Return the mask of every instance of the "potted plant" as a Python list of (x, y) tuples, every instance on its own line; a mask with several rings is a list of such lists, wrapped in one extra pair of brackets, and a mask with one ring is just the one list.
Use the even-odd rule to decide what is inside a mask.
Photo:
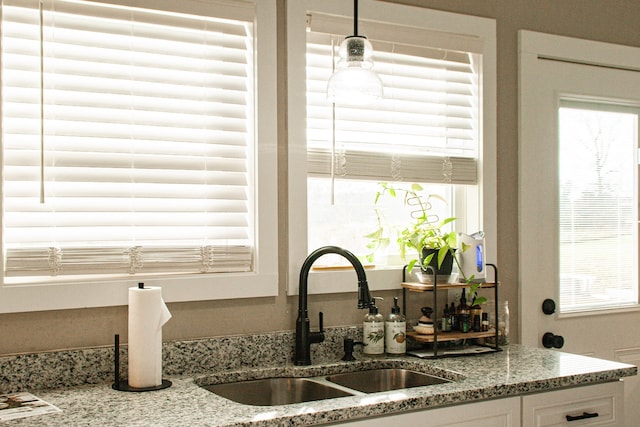
[[(439, 269), (438, 274), (450, 274), (453, 263), (456, 246), (456, 232), (444, 232), (442, 228), (456, 219), (454, 218), (446, 218), (440, 221), (430, 213), (433, 201), (437, 199), (445, 203), (447, 202), (439, 196), (434, 194), (422, 195), (423, 187), (415, 183), (408, 188), (394, 186), (386, 182), (380, 182), (381, 189), (376, 193), (374, 203), (377, 207), (383, 197), (402, 198), (404, 205), (412, 207), (411, 221), (404, 227), (394, 230), (401, 257), (406, 260), (409, 252), (415, 251), (418, 255), (408, 261), (408, 272), (412, 271), (417, 263), (423, 270), (429, 265)], [(369, 256), (370, 260), (376, 250), (387, 246), (391, 239), (392, 230), (384, 222), (379, 207), (375, 211), (378, 222), (378, 229), (366, 236), (370, 241), (368, 248), (372, 251)], [(442, 265), (449, 266), (448, 271), (442, 269)]]
[[(409, 260), (407, 268), (410, 273), (417, 264), (425, 271), (428, 265), (437, 270), (438, 276), (450, 276), (455, 261), (464, 282), (469, 283), (469, 294), (473, 305), (478, 305), (486, 302), (486, 298), (477, 295), (478, 283), (471, 283), (474, 278), (465, 276), (455, 255), (457, 248), (457, 235), (455, 231), (445, 231), (444, 227), (456, 220), (450, 217), (440, 220), (430, 212), (433, 201), (447, 202), (443, 198), (435, 194), (422, 195), (423, 189), (420, 184), (414, 183), (408, 188), (395, 186), (386, 182), (380, 182), (381, 190), (376, 192), (374, 204), (377, 206), (382, 197), (402, 198), (404, 206), (411, 206), (413, 209), (410, 222), (400, 229), (394, 230), (401, 257), (406, 260), (408, 252), (415, 252), (418, 256)], [(367, 260), (372, 261), (374, 252), (387, 246), (390, 242), (393, 234), (389, 227), (385, 225), (380, 210), (375, 208), (378, 226), (376, 230), (366, 236), (370, 240), (367, 246), (371, 251)], [(463, 243), (462, 251), (466, 250)]]

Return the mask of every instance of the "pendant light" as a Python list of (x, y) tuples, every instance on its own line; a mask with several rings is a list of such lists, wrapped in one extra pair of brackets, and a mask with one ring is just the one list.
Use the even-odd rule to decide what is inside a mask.
[(336, 104), (353, 105), (364, 105), (373, 103), (383, 98), (383, 84), (378, 75), (372, 70), (373, 64), (372, 55), (373, 51), (371, 43), (363, 36), (358, 35), (358, 0), (354, 0), (354, 34), (345, 38), (339, 48), (339, 58), (336, 69), (328, 82), (327, 93), (327, 98)]

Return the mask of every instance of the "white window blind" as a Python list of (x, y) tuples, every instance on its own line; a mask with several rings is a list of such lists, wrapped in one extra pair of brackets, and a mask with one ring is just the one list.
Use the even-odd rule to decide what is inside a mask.
[[(231, 8), (235, 16), (205, 17), (113, 6), (84, 1), (45, 1), (42, 13), (42, 42), (40, 38), (38, 1), (4, 0), (2, 8), (2, 133), (3, 155), (3, 233), (6, 276), (251, 271), (254, 256), (253, 173), (253, 9)], [(41, 155), (44, 160), (44, 203), (39, 202)], [(41, 119), (41, 76), (43, 81)], [(40, 50), (44, 52), (41, 70)], [(41, 154), (41, 130), (44, 136)]]
[(636, 108), (601, 102), (563, 99), (558, 110), (559, 138), (559, 189), (558, 200), (559, 230), (560, 312), (564, 313), (633, 305), (638, 303), (638, 250), (638, 135), (640, 111)]
[[(384, 83), (384, 99), (370, 106), (358, 107), (333, 106), (326, 98), (326, 84), (331, 75), (333, 61), (337, 60), (337, 49), (344, 36), (332, 30), (350, 28), (348, 22), (335, 23), (336, 19), (314, 14), (311, 18), (311, 31), (307, 33), (307, 127), (308, 171), (311, 176), (329, 176), (332, 172), (331, 159), (334, 154), (334, 174), (339, 177), (356, 179), (465, 184), (476, 184), (479, 131), (478, 56), (474, 52), (439, 46), (428, 47), (421, 44), (425, 40), (435, 40), (425, 31), (416, 29), (413, 33), (405, 28), (376, 22), (365, 25), (365, 33), (374, 46), (374, 68)], [(462, 47), (474, 47), (467, 42)]]

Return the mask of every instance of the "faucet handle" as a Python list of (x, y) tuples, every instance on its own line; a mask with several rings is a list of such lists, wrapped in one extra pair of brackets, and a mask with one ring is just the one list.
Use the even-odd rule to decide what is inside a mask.
[(325, 338), (324, 334), (323, 321), (323, 313), (319, 311), (319, 330), (315, 332), (309, 332), (309, 339), (310, 343), (319, 343), (324, 342)]

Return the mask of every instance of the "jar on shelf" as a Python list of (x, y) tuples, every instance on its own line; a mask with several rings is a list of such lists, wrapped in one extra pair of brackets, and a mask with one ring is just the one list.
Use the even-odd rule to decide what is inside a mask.
[[(497, 326), (498, 338), (498, 345), (503, 346), (509, 344), (509, 312), (508, 301), (504, 301), (500, 303), (498, 310), (498, 318), (496, 322), (495, 317), (495, 306), (493, 302), (487, 304), (487, 316), (488, 330)], [(495, 345), (495, 336), (485, 338), (485, 344)]]
[(471, 329), (475, 332), (480, 332), (481, 330), (481, 319), (483, 312), (482, 307), (479, 305), (475, 305), (470, 307), (470, 316), (472, 328)]
[(498, 325), (498, 331), (499, 345), (509, 345), (509, 321), (510, 323), (508, 301), (504, 300), (499, 307), (497, 327)]

